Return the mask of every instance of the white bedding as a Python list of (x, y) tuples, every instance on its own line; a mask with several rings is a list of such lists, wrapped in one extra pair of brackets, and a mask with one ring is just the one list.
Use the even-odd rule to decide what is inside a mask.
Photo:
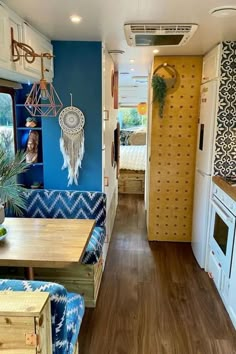
[(120, 169), (139, 170), (145, 170), (146, 168), (146, 145), (134, 145), (122, 146), (121, 144), (120, 149)]

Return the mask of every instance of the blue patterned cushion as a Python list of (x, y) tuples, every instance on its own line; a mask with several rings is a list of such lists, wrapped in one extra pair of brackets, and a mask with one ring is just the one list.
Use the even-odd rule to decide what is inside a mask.
[(52, 342), (53, 354), (72, 354), (75, 346), (85, 309), (83, 299), (79, 294), (67, 293), (66, 289), (61, 285), (55, 283), (36, 281), (6, 280), (0, 278), (0, 291), (36, 291), (47, 292), (50, 294), (51, 310), (52, 336)]
[[(28, 190), (23, 194), (26, 201), (26, 210), (23, 211), (23, 217), (48, 218), (87, 219), (96, 219), (96, 226), (105, 226), (106, 216), (106, 195), (101, 192), (70, 191), (58, 190), (49, 190), (44, 189), (40, 190)], [(12, 216), (8, 211), (6, 216)]]
[(82, 260), (83, 265), (84, 264), (93, 264), (97, 263), (100, 257), (102, 252), (102, 248), (104, 243), (106, 234), (105, 233), (105, 229), (102, 227), (95, 227), (93, 231), (92, 235), (88, 244)]
[(69, 351), (68, 349), (69, 354), (73, 354), (75, 346), (77, 341), (78, 335), (84, 314), (85, 310), (85, 305), (83, 297), (81, 295), (72, 293), (68, 293), (67, 298), (67, 316), (66, 320), (67, 330), (67, 339), (69, 346)]

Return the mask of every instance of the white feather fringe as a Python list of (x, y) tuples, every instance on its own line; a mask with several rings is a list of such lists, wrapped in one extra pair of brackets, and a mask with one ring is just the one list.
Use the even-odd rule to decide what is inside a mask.
[(81, 166), (84, 155), (85, 150), (84, 149), (84, 141), (85, 143), (84, 135), (84, 131), (82, 130), (76, 135), (70, 136), (62, 132), (62, 135), (60, 139), (60, 150), (63, 156), (63, 164), (62, 169), (68, 168), (68, 186), (73, 185), (73, 181), (77, 186), (78, 184), (79, 172), (79, 168), (81, 168)]

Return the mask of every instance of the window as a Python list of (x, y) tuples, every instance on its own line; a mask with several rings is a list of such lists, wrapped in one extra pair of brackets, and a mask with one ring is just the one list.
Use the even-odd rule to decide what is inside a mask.
[(0, 147), (4, 149), (9, 155), (14, 155), (15, 150), (14, 135), (14, 124), (13, 101), (13, 91), (10, 89), (4, 88), (0, 88)]
[(127, 107), (125, 108), (120, 108), (119, 111), (119, 121), (121, 129), (130, 129), (134, 130), (139, 128), (142, 127), (146, 127), (147, 123), (147, 115), (140, 115), (138, 112), (136, 107)]

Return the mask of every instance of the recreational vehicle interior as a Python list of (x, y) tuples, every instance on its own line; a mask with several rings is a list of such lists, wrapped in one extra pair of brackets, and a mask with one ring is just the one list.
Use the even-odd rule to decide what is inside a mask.
[(208, 0), (200, 2), (192, 0), (119, 0), (64, 1), (60, 0), (1, 0), (0, 5), (0, 349), (3, 353), (84, 354), (236, 354), (236, 108), (236, 35), (235, 28), (236, 6), (228, 0)]

